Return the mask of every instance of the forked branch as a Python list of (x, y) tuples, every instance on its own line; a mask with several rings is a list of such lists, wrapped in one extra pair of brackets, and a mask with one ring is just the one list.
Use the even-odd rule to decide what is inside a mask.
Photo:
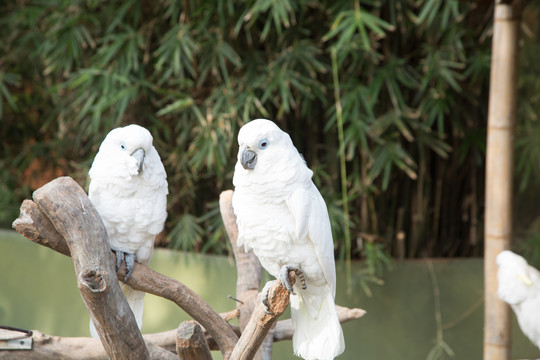
[[(20, 217), (13, 222), (13, 227), (25, 237), (41, 245), (46, 246), (73, 259), (81, 294), (95, 323), (104, 347), (100, 346), (99, 341), (91, 338), (64, 338), (47, 335), (34, 331), (34, 350), (30, 352), (9, 351), (7, 359), (51, 359), (60, 357), (68, 359), (133, 358), (172, 359), (177, 351), (179, 329), (141, 337), (131, 312), (118, 286), (117, 279), (123, 280), (125, 276), (125, 265), (114, 275), (115, 256), (109, 247), (106, 231), (94, 207), (80, 186), (70, 178), (62, 177), (49, 183), (34, 193), (34, 201), (26, 200), (22, 203)], [(278, 280), (269, 291), (269, 305), (272, 315), (266, 314), (257, 295), (263, 267), (252, 253), (246, 253), (236, 245), (237, 229), (231, 202), (233, 192), (229, 190), (220, 195), (220, 209), (234, 252), (238, 270), (237, 297), (240, 301), (235, 311), (219, 315), (209, 305), (190, 289), (180, 282), (154, 271), (143, 265), (136, 263), (127, 284), (133, 288), (171, 300), (193, 317), (202, 327), (195, 323), (183, 323), (184, 355), (177, 353), (180, 358), (188, 356), (190, 344), (197, 344), (199, 354), (207, 354), (208, 349), (220, 349), (225, 359), (271, 359), (272, 342), (292, 339), (293, 329), (291, 320), (275, 322), (289, 304), (289, 294)], [(341, 323), (361, 317), (365, 312), (360, 309), (350, 309), (337, 306)], [(240, 328), (230, 325), (227, 321), (234, 316), (239, 316)], [(202, 340), (202, 333), (206, 339), (206, 345)], [(185, 336), (192, 330), (192, 336)]]

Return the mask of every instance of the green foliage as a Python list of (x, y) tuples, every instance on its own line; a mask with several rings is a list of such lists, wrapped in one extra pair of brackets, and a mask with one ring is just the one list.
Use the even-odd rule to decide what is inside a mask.
[[(271, 118), (289, 133), (315, 173), (314, 180), (326, 199), (333, 224), (337, 254), (342, 258), (367, 256), (376, 260), (385, 252), (407, 256), (479, 255), (482, 211), (483, 174), (489, 69), (491, 6), (472, 2), (423, 0), (295, 1), (148, 1), (53, 0), (29, 2), (6, 1), (0, 7), (0, 107), (2, 144), (0, 162), (2, 168), (1, 205), (10, 209), (0, 217), (2, 227), (10, 224), (14, 211), (36, 182), (28, 172), (29, 165), (38, 170), (39, 184), (58, 174), (69, 174), (85, 185), (87, 171), (102, 139), (111, 128), (135, 122), (149, 128), (166, 167), (170, 189), (167, 230), (172, 248), (212, 252), (229, 252), (216, 202), (221, 191), (233, 187), (231, 182), (237, 150), (236, 135), (241, 124), (258, 117)], [(524, 101), (531, 121), (518, 130), (527, 134), (519, 144), (527, 158), (517, 165), (523, 172), (522, 186), (526, 187), (540, 169), (528, 167), (536, 160), (537, 96)], [(405, 244), (400, 251), (395, 236), (403, 233)], [(538, 89), (537, 81), (531, 79), (523, 86)]]
[[(537, 55), (540, 50), (540, 45), (538, 42), (538, 29), (536, 34), (527, 34), (530, 36), (524, 36), (520, 59), (520, 70), (523, 74), (519, 79), (519, 92), (520, 102), (518, 108), (518, 117), (519, 121), (516, 124), (516, 164), (517, 184), (522, 192), (528, 187), (532, 185), (538, 185), (540, 177), (540, 142), (538, 141), (540, 134), (540, 120), (537, 115), (540, 114), (540, 79), (535, 76), (526, 76), (526, 74), (536, 74), (540, 69), (540, 63), (538, 62)], [(540, 6), (533, 9), (537, 16), (539, 14)]]
[(536, 225), (536, 229), (527, 231), (523, 234), (517, 235), (517, 245), (515, 251), (526, 259), (529, 264), (530, 265), (536, 268), (540, 268), (540, 235)]

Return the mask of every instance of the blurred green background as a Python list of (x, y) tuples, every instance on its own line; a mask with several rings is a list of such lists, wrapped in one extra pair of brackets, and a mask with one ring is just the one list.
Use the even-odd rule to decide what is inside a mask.
[[(219, 193), (230, 188), (237, 148), (236, 135), (241, 124), (258, 117), (271, 118), (287, 131), (314, 172), (314, 180), (327, 202), (333, 226), (337, 258), (365, 258), (372, 272), (390, 257), (469, 257), (482, 255), (485, 148), (493, 1), (378, 0), (347, 1), (287, 0), (137, 1), (63, 0), (29, 1), (7, 0), (0, 4), (0, 227), (9, 228), (23, 199), (30, 197), (33, 190), (60, 175), (70, 175), (86, 188), (88, 181), (87, 172), (103, 138), (113, 128), (135, 122), (148, 128), (166, 167), (169, 183), (168, 220), (158, 245), (183, 250), (221, 254), (230, 254), (217, 204)], [(516, 218), (517, 248), (528, 250), (530, 262), (538, 264), (540, 214), (538, 210), (540, 163), (539, 86), (538, 2), (529, 2), (524, 11), (521, 34), (518, 119), (516, 129)]]

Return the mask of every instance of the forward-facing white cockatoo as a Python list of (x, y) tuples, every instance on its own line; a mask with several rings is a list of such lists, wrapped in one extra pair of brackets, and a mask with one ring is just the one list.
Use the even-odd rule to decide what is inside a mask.
[[(167, 215), (166, 209), (168, 189), (165, 170), (157, 151), (152, 144), (153, 138), (148, 130), (137, 124), (111, 130), (102, 143), (89, 172), (91, 180), (89, 187), (89, 197), (100, 215), (107, 231), (110, 244), (117, 257), (117, 270), (125, 260), (127, 271), (125, 282), (129, 277), (134, 265), (134, 261), (146, 265), (150, 262), (156, 235), (162, 231)], [(139, 328), (141, 328), (145, 293), (133, 290), (128, 285), (120, 284), (133, 313)], [(91, 320), (90, 329), (92, 336), (98, 337), (94, 325)]]
[(521, 329), (526, 336), (540, 349), (540, 272), (536, 269), (528, 265), (527, 261), (522, 257), (510, 251), (506, 250), (498, 254), (496, 260), (498, 268), (498, 297), (503, 301), (509, 304), (515, 313)]
[[(325, 202), (311, 179), (313, 174), (293, 144), (289, 135), (281, 130), (271, 120), (257, 119), (248, 123), (241, 128), (238, 136), (239, 150), (233, 181), (235, 188), (232, 205), (237, 218), (238, 232), (238, 246), (244, 245), (246, 251), (252, 249), (264, 268), (272, 275), (281, 280), (290, 293), (291, 314), (294, 326), (293, 345), (294, 353), (305, 359), (332, 359), (342, 353), (345, 347), (342, 330), (336, 311), (334, 302), (336, 283), (333, 242), (329, 218)], [(287, 274), (293, 269), (301, 281), (291, 287)]]

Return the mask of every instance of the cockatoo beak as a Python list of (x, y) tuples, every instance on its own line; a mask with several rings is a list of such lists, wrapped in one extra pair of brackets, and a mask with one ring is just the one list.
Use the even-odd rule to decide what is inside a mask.
[(138, 148), (133, 152), (129, 155), (136, 159), (137, 163), (137, 166), (139, 174), (142, 172), (145, 155), (145, 151), (141, 148)]
[(532, 286), (533, 284), (533, 283), (529, 277), (524, 273), (519, 273), (517, 276), (524, 284), (528, 286)]
[(257, 155), (254, 151), (246, 149), (244, 149), (241, 155), (241, 159), (240, 160), (243, 167), (247, 170), (252, 170), (254, 169), (257, 162)]

